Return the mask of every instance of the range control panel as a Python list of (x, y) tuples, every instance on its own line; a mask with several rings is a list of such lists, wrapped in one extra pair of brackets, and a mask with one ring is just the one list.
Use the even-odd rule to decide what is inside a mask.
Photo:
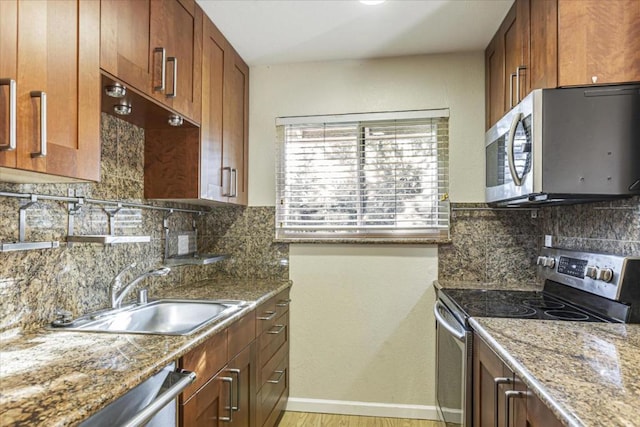
[(538, 273), (541, 277), (614, 300), (619, 300), (625, 272), (628, 262), (636, 266), (640, 263), (640, 257), (627, 257), (609, 254), (583, 252), (554, 248), (543, 248), (541, 254), (537, 259)]

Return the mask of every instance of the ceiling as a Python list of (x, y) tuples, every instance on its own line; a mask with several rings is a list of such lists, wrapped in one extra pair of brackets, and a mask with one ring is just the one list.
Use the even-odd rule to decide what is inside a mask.
[(389, 0), (379, 5), (367, 6), (356, 0), (196, 0), (202, 8), (249, 65), (264, 65), (280, 63), (374, 58), (435, 53), (481, 50), (485, 48), (514, 0)]

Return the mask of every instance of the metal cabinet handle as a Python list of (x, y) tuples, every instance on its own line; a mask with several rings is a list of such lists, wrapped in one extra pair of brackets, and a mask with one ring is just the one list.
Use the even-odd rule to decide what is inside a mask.
[(510, 85), (509, 89), (510, 105), (510, 109), (513, 108), (514, 105), (513, 100), (513, 81), (515, 77), (516, 79), (516, 73), (512, 73), (510, 76)]
[(267, 330), (267, 334), (272, 334), (277, 335), (281, 333), (286, 327), (285, 325), (276, 325), (273, 327), (278, 329), (272, 329), (268, 331)]
[(275, 311), (267, 311), (263, 313), (267, 316), (257, 317), (258, 320), (261, 320), (266, 321), (271, 320), (276, 316), (277, 312)]
[(287, 300), (282, 300), (277, 303), (276, 306), (279, 307), (286, 307), (290, 305), (291, 299), (285, 299)]
[(178, 62), (176, 57), (168, 57), (166, 61), (167, 63), (172, 62), (173, 64), (173, 73), (172, 92), (166, 94), (167, 99), (168, 98), (175, 98), (177, 95), (177, 78), (178, 66)]
[(9, 140), (7, 145), (0, 146), (0, 151), (11, 151), (16, 149), (17, 133), (16, 134), (17, 124), (17, 85), (15, 80), (11, 79), (0, 79), (0, 86), (9, 86)]
[(227, 183), (227, 191), (223, 191), (222, 196), (227, 197), (231, 197), (231, 170), (233, 170), (229, 167), (224, 167), (222, 168), (223, 174), (223, 188), (224, 186), (224, 178), (225, 172), (229, 172)]
[(241, 395), (240, 386), (241, 370), (236, 368), (231, 368), (233, 369), (228, 369), (228, 372), (236, 375), (236, 406), (233, 406), (233, 402), (232, 401), (231, 407), (232, 411), (239, 411), (240, 409), (240, 403)]
[(498, 389), (501, 384), (510, 384), (514, 381), (509, 377), (498, 377), (494, 379), (494, 403), (495, 407), (494, 414), (494, 427), (498, 427), (499, 423), (499, 419), (498, 415), (499, 409), (498, 410), (499, 404), (499, 396)]
[(167, 60), (166, 55), (166, 51), (164, 47), (158, 47), (154, 49), (154, 55), (157, 53), (161, 53), (161, 84), (158, 86), (154, 86), (154, 91), (164, 91), (166, 87), (166, 64)]
[(523, 65), (516, 67), (516, 96), (517, 102), (518, 104), (521, 100), (520, 93), (520, 76), (521, 76), (520, 72), (526, 70), (527, 67)]
[(229, 397), (229, 401), (228, 412), (229, 416), (227, 417), (219, 417), (220, 421), (227, 422), (232, 422), (233, 420), (233, 409), (232, 405), (233, 387), (233, 379), (230, 377), (221, 377), (220, 380), (228, 384)]
[(229, 196), (232, 197), (237, 197), (238, 180), (237, 179), (237, 169), (233, 168), (231, 168), (231, 180), (230, 187), (234, 188), (233, 189), (233, 193)]
[(40, 152), (31, 153), (31, 157), (34, 158), (46, 157), (47, 153), (47, 103), (46, 92), (40, 91), (32, 91), (29, 95), (33, 98), (40, 98)]
[(274, 384), (278, 384), (284, 376), (285, 370), (278, 370), (274, 371), (274, 374), (279, 374), (277, 379), (275, 380), (267, 380), (267, 383)]
[(518, 398), (526, 396), (526, 392), (510, 390), (505, 392), (505, 427), (509, 427), (510, 423), (510, 403), (511, 399), (518, 397)]

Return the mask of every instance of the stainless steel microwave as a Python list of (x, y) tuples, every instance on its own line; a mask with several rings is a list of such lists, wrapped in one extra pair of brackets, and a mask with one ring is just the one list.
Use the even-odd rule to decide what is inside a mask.
[(562, 204), (611, 199), (640, 194), (640, 84), (628, 85), (534, 90), (492, 127), (485, 135), (486, 169), (486, 203), (499, 206), (523, 206), (537, 204)]

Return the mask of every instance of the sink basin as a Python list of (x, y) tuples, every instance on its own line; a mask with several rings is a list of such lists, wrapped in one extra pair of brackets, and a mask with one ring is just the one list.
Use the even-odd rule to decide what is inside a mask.
[(143, 305), (137, 305), (121, 310), (116, 310), (78, 319), (65, 326), (56, 325), (61, 330), (120, 333), (175, 335), (189, 335), (216, 320), (220, 320), (231, 315), (246, 305), (244, 301), (165, 300), (154, 301)]

